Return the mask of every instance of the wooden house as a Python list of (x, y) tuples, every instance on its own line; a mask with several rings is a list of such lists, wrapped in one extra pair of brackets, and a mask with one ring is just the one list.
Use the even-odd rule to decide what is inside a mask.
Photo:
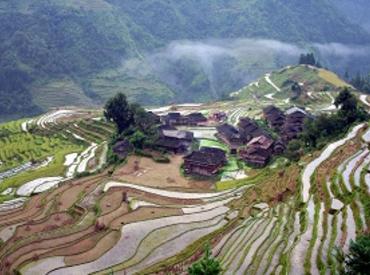
[(167, 130), (165, 129), (160, 131), (159, 136), (159, 137), (155, 143), (155, 147), (156, 146), (165, 150), (168, 151), (178, 154), (185, 153), (189, 150), (193, 141), (194, 137), (192, 132), (187, 131), (171, 130), (173, 129)]
[(285, 112), (286, 118), (281, 130), (281, 135), (284, 141), (287, 143), (291, 140), (298, 138), (299, 134), (303, 131), (304, 127), (305, 120), (308, 119), (313, 118), (305, 111), (297, 107), (294, 107), (289, 109)]
[(186, 174), (198, 175), (205, 176), (213, 176), (217, 174), (220, 170), (227, 162), (226, 153), (222, 150), (217, 148), (203, 147), (199, 150), (195, 151), (184, 157), (184, 169)]
[(177, 112), (171, 112), (166, 115), (161, 117), (161, 119), (162, 123), (166, 125), (177, 126), (196, 126), (202, 123), (203, 123), (207, 122), (207, 118), (201, 113), (197, 112), (188, 114), (184, 116)]
[(254, 138), (263, 135), (268, 135), (263, 129), (259, 127), (255, 121), (249, 118), (245, 117), (241, 118), (238, 124), (238, 129), (240, 134), (243, 141), (243, 143), (247, 143)]
[(198, 112), (194, 112), (196, 113), (191, 113), (185, 116), (185, 121), (186, 125), (193, 126), (200, 125), (198, 124), (206, 123), (207, 121), (207, 119), (202, 113)]
[(283, 112), (278, 108), (272, 105), (270, 105), (263, 109), (263, 115), (269, 126), (271, 128), (278, 131), (282, 127), (285, 122), (285, 116)]
[(241, 146), (243, 142), (242, 138), (238, 130), (233, 126), (229, 124), (223, 124), (221, 125), (216, 127), (217, 131), (217, 137), (229, 146), (231, 150), (231, 153), (236, 153), (237, 148)]
[(248, 143), (246, 147), (240, 149), (239, 152), (240, 157), (248, 164), (255, 167), (263, 167), (267, 165), (271, 158), (274, 152), (274, 140), (269, 137), (263, 135), (258, 137), (254, 138)]

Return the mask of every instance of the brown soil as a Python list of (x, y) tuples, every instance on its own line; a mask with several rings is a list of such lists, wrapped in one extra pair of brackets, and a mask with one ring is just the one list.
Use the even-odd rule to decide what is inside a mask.
[(105, 232), (100, 232), (87, 237), (75, 243), (68, 247), (59, 248), (43, 255), (43, 257), (65, 256), (70, 256), (79, 254), (87, 251), (95, 247), (95, 246), (101, 238), (107, 234), (107, 232), (103, 231)]
[(120, 232), (118, 231), (112, 231), (102, 238), (96, 245), (96, 246), (80, 254), (71, 256), (67, 256), (65, 259), (65, 263), (68, 265), (75, 265), (84, 263), (94, 261), (99, 258), (108, 251), (116, 244), (120, 237)]
[(50, 216), (45, 220), (44, 221), (32, 222), (27, 223), (21, 226), (18, 226), (14, 235), (15, 238), (19, 237), (26, 238), (31, 235), (37, 233), (45, 231), (48, 231), (52, 229), (57, 229), (57, 228), (62, 226), (68, 221), (72, 220), (71, 216), (65, 212), (61, 213), (56, 213)]
[[(22, 255), (23, 263), (25, 259), (31, 259), (36, 252), (37, 251), (42, 249), (43, 253), (49, 250), (70, 245), (76, 241), (95, 231), (94, 227), (90, 227), (82, 231), (58, 238), (49, 239), (36, 241), (28, 244), (17, 249), (9, 254), (1, 260), (11, 263), (12, 268), (16, 268), (20, 263), (18, 260)], [(0, 272), (1, 273), (5, 269), (1, 269)]]
[(58, 199), (58, 205), (59, 211), (64, 211), (71, 207), (72, 205), (76, 203), (79, 198), (80, 195), (81, 197), (82, 192), (86, 193), (90, 193), (91, 192), (95, 189), (97, 184), (101, 182), (102, 178), (100, 177), (98, 178), (89, 180), (89, 181), (78, 182), (76, 183), (72, 182), (69, 184), (69, 188), (62, 193)]
[(164, 205), (186, 205), (199, 204), (203, 203), (203, 201), (198, 199), (188, 199), (170, 198), (137, 190), (124, 187), (114, 187), (114, 188), (109, 189), (114, 191), (112, 192), (117, 192), (121, 194), (125, 191), (127, 193), (128, 197), (135, 198), (139, 200), (147, 201), (155, 204)]
[(183, 213), (181, 209), (166, 208), (150, 207), (143, 207), (136, 210), (116, 218), (114, 220), (110, 225), (110, 228), (115, 229), (119, 229), (125, 224), (141, 221), (171, 216), (183, 215)]
[(102, 216), (107, 214), (119, 208), (121, 205), (123, 201), (123, 192), (121, 192), (118, 190), (114, 189), (110, 189), (104, 196), (101, 200), (100, 202), (101, 214)]
[(171, 163), (168, 164), (158, 163), (149, 158), (134, 156), (129, 157), (126, 164), (115, 171), (113, 175), (113, 179), (125, 182), (129, 182), (146, 186), (161, 188), (176, 188), (200, 190), (208, 190), (212, 189), (214, 185), (211, 181), (199, 181), (183, 177), (180, 172), (180, 168), (183, 163), (183, 156), (175, 155), (170, 157)]

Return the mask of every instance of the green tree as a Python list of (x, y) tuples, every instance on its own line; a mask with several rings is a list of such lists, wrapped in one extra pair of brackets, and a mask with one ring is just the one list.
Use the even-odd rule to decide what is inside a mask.
[(287, 158), (292, 161), (297, 161), (299, 160), (301, 156), (303, 151), (302, 149), (303, 145), (301, 141), (299, 140), (293, 140), (288, 144), (287, 148), (286, 153), (285, 152)]
[(354, 95), (350, 92), (348, 88), (346, 88), (342, 90), (335, 100), (335, 105), (338, 109), (340, 107), (342, 111), (347, 112), (352, 112), (356, 111), (357, 107), (357, 101)]
[(104, 112), (104, 116), (105, 116), (107, 120), (112, 121), (116, 124), (118, 132), (119, 133), (121, 133), (128, 128), (129, 128), (134, 121), (133, 113), (129, 104), (128, 104), (126, 96), (122, 93), (119, 93), (114, 97), (109, 100), (105, 106)]
[(141, 149), (143, 149), (144, 144), (146, 137), (146, 135), (142, 132), (139, 130), (138, 130), (134, 132), (129, 138), (130, 143), (136, 148)]
[(197, 262), (192, 265), (188, 270), (189, 275), (216, 275), (220, 274), (222, 270), (220, 262), (215, 258), (213, 257), (211, 253), (210, 246), (207, 244), (205, 247), (205, 255)]
[(357, 238), (356, 241), (351, 241), (350, 245), (349, 252), (346, 256), (345, 262), (346, 270), (346, 274), (356, 275), (365, 274), (369, 274), (370, 266), (370, 235), (365, 235)]

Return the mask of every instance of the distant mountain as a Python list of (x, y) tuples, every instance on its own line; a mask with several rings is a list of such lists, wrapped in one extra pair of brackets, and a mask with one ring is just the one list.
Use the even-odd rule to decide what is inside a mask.
[(338, 10), (344, 14), (350, 21), (361, 26), (364, 29), (370, 33), (370, 8), (369, 1), (367, 0), (330, 0), (332, 5), (333, 5), (338, 8)]
[[(216, 99), (242, 86), (261, 73), (294, 61), (297, 51), (287, 57), (287, 46), (264, 41), (265, 51), (257, 51), (260, 41), (253, 43), (253, 50), (242, 38), (268, 38), (296, 44), (306, 47), (312, 42), (321, 43), (335, 42), (363, 44), (370, 42), (370, 35), (345, 17), (326, 0), (261, 0), (257, 1), (233, 0), (181, 0), (125, 0), (15, 0), (0, 1), (0, 117), (17, 114), (23, 116), (36, 113), (51, 107), (65, 105), (89, 105), (100, 104), (117, 91), (128, 93), (129, 98), (148, 105), (157, 105), (175, 101), (204, 101)], [(189, 48), (192, 55), (186, 54), (179, 40), (203, 41), (204, 45), (196, 44)], [(275, 51), (271, 51), (269, 43), (273, 45)], [(209, 39), (217, 39), (211, 42), (204, 41)]]

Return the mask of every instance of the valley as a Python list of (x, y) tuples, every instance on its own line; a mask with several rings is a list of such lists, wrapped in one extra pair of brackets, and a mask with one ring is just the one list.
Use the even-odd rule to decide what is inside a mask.
[[(224, 274), (333, 274), (341, 272), (344, 266), (337, 256), (336, 246), (347, 252), (351, 240), (369, 230), (370, 222), (369, 198), (370, 194), (369, 162), (370, 129), (367, 122), (359, 123), (324, 147), (303, 155), (299, 161), (288, 161), (284, 155), (276, 156), (264, 167), (258, 168), (245, 164), (217, 134), (220, 124), (215, 117), (223, 115), (221, 121), (237, 127), (243, 117), (251, 117), (263, 126), (263, 110), (272, 104), (285, 111), (297, 104), (314, 115), (335, 113), (334, 101), (343, 87), (353, 88), (330, 71), (302, 65), (289, 67), (263, 75), (260, 79), (232, 94), (232, 100), (200, 104), (176, 104), (150, 110), (155, 114), (163, 116), (175, 111), (185, 116), (199, 112), (208, 119), (206, 125), (183, 125), (177, 130), (193, 132), (195, 148), (219, 148), (226, 155), (226, 163), (215, 177), (206, 178), (185, 174), (184, 155), (171, 153), (159, 154), (146, 150), (132, 152), (121, 163), (111, 164), (109, 160), (112, 153), (111, 137), (116, 131), (114, 124), (105, 120), (101, 109), (59, 108), (37, 117), (0, 124), (0, 239), (0, 274), (186, 274), (187, 268), (201, 257), (204, 244), (210, 243), (213, 255), (221, 262)], [(362, 107), (369, 111), (369, 103), (367, 95), (352, 90)]]

